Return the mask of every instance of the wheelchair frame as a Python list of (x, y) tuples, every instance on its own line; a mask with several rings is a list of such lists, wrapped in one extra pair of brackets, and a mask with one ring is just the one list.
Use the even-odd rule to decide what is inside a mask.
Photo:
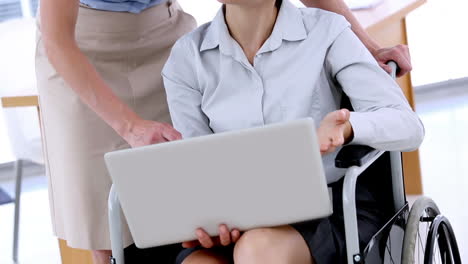
[[(349, 167), (344, 177), (343, 192), (343, 208), (345, 232), (346, 236), (347, 263), (363, 263), (364, 258), (361, 254), (359, 246), (359, 240), (357, 220), (355, 196), (356, 183), (359, 176), (364, 171), (386, 151), (381, 151), (373, 150), (364, 156), (359, 162), (365, 161), (360, 165), (354, 165)], [(122, 224), (121, 217), (124, 217), (121, 211), (120, 203), (114, 187), (112, 185), (109, 197), (109, 217), (111, 241), (112, 253), (113, 257), (112, 264), (124, 264), (124, 247), (122, 239)], [(394, 195), (394, 202), (396, 211), (405, 206), (405, 198), (401, 162), (401, 152), (391, 152), (392, 174), (392, 187)]]
[[(344, 178), (342, 198), (347, 258), (347, 264), (353, 264), (364, 263), (366, 256), (366, 251), (369, 246), (362, 253), (360, 249), (357, 217), (356, 208), (356, 184), (359, 176), (386, 152), (372, 149), (366, 146), (354, 146), (350, 145), (342, 148), (335, 161), (336, 167), (343, 168), (347, 168)], [(394, 210), (395, 214), (385, 226), (383, 229), (397, 221), (403, 219), (403, 225), (406, 227), (408, 216), (408, 205), (405, 194), (401, 156), (401, 152), (389, 152), (390, 157), (391, 177)], [(125, 264), (124, 255), (124, 247), (122, 237), (122, 213), (119, 200), (113, 185), (110, 191), (108, 203), (109, 212), (110, 235), (112, 251), (111, 264)], [(461, 263), (455, 237), (449, 223), (445, 217), (441, 216), (437, 212), (432, 219), (434, 224), (437, 219), (437, 227), (445, 228), (446, 232), (448, 247), (453, 256), (453, 261), (447, 262), (457, 264)], [(397, 65), (393, 62), (387, 63), (392, 69), (391, 77), (395, 79), (397, 69)], [(430, 237), (436, 237), (432, 229), (431, 229)], [(370, 246), (373, 244), (371, 239)], [(403, 247), (404, 242), (400, 244)], [(423, 263), (432, 263), (426, 261)], [(388, 235), (390, 238), (390, 231)]]
[[(376, 160), (386, 152), (382, 151), (373, 150), (364, 157), (365, 161), (361, 166), (355, 165), (349, 167), (345, 175), (343, 187), (343, 210), (345, 231), (347, 258), (347, 263), (363, 263), (364, 258), (361, 254), (359, 246), (359, 240), (357, 218), (355, 196), (356, 185), (358, 177)], [(401, 152), (390, 152), (392, 183), (392, 188), (395, 210), (397, 211), (404, 207), (406, 202), (403, 181), (401, 161)]]

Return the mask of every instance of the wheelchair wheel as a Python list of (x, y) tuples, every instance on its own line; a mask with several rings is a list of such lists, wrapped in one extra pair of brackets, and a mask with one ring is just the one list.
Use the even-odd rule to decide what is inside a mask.
[(461, 264), (457, 243), (450, 224), (446, 218), (441, 215), (437, 206), (432, 199), (425, 197), (421, 197), (412, 205), (405, 230), (403, 246), (402, 261), (403, 264), (430, 264), (434, 263), (449, 264)]

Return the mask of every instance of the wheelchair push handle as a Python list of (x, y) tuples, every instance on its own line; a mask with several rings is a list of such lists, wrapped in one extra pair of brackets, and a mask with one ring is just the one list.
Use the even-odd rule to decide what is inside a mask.
[(390, 73), (390, 76), (394, 79), (396, 79), (397, 71), (398, 73), (399, 68), (396, 62), (394, 61), (390, 61), (386, 63), (388, 64), (387, 65), (392, 69)]

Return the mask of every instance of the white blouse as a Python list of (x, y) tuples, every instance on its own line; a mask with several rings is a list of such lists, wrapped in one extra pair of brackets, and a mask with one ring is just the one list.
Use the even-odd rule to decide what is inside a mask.
[[(350, 121), (354, 132), (353, 144), (367, 145), (377, 149), (406, 151), (415, 149), (421, 144), (424, 134), (424, 128), (418, 117), (411, 109), (400, 88), (385, 71), (381, 69), (373, 57), (352, 31), (348, 22), (341, 15), (314, 8), (299, 9), (288, 1), (284, 0), (272, 33), (255, 56), (253, 65), (249, 63), (240, 46), (230, 35), (221, 9), (213, 20), (181, 38), (174, 46), (162, 73), (173, 125), (185, 138), (264, 125), (307, 117), (312, 117), (318, 125), (327, 113), (339, 109), (342, 93), (348, 95), (355, 111), (351, 113)], [(336, 181), (344, 175), (343, 170), (334, 167), (334, 161), (338, 150), (323, 157), (328, 183)]]

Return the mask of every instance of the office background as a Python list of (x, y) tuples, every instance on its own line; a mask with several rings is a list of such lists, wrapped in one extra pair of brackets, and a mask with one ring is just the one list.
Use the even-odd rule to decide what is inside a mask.
[[(463, 0), (431, 0), (407, 16), (408, 39), (413, 60), (412, 82), (414, 86), (416, 109), (426, 127), (426, 138), (420, 150), (423, 189), (425, 194), (433, 198), (452, 222), (459, 241), (463, 259), (468, 260), (468, 228), (464, 221), (468, 216), (468, 211), (464, 209), (468, 201), (465, 191), (468, 187), (468, 104), (468, 68), (465, 63), (468, 59), (468, 38), (462, 25), (468, 25), (468, 18), (465, 13), (468, 8), (468, 2)], [(34, 15), (37, 5), (37, 0), (0, 0), (0, 96), (30, 94), (35, 92), (34, 61), (35, 36)], [(20, 234), (20, 263), (60, 263), (60, 254), (56, 239), (52, 235), (48, 204), (47, 183), (42, 166), (26, 162), (22, 195)], [(40, 135), (36, 110), (32, 108), (24, 108), (14, 111), (2, 109), (0, 113), (0, 188), (10, 195), (14, 192), (14, 177), (12, 163), (16, 158), (18, 151), (25, 155), (24, 150), (34, 145)], [(8, 203), (0, 206), (0, 264), (10, 263), (13, 222), (13, 205)], [(199, 24), (205, 23), (213, 17), (219, 6), (216, 0), (179, 0), (184, 8), (195, 16)], [(12, 138), (8, 133), (7, 124), (10, 129), (12, 123), (16, 124), (13, 130), (21, 133), (27, 142), (18, 150), (11, 147)], [(416, 197), (408, 197), (412, 201)]]

